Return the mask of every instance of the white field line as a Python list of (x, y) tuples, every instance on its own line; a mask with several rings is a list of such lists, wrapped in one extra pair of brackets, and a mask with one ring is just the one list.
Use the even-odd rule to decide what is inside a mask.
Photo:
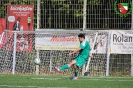
[(113, 80), (104, 80), (107, 81), (115, 81)]
[(62, 78), (30, 78), (33, 79), (40, 79), (43, 80), (41, 79), (48, 80), (58, 80)]
[(13, 85), (0, 85), (0, 87), (7, 87), (20, 88), (71, 88), (69, 87), (47, 87), (35, 86), (23, 86), (15, 85), (17, 86)]
[(118, 80), (121, 81), (130, 81), (128, 82), (132, 81), (133, 81), (133, 80)]
[[(93, 81), (101, 80), (105, 81), (103, 80), (108, 81), (126, 81), (124, 82), (129, 81), (133, 81), (133, 80), (115, 80), (108, 78), (110, 79), (104, 79), (104, 80), (100, 78), (92, 78), (88, 79), (90, 78), (84, 78), (86, 79), (82, 78), (78, 80), (93, 80), (91, 81), (95, 80)], [(58, 80), (62, 78), (30, 78), (33, 79), (37, 80), (36, 79), (38, 80), (43, 80), (41, 79), (46, 80)]]
[(132, 78), (130, 77), (106, 77), (102, 76), (104, 77), (86, 77), (89, 78)]

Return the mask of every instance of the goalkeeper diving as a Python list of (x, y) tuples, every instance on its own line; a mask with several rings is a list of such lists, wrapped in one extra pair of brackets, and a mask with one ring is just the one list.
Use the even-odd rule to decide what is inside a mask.
[(56, 66), (54, 67), (56, 71), (57, 70), (59, 72), (66, 69), (71, 68), (69, 67), (74, 66), (74, 71), (75, 69), (74, 73), (74, 77), (71, 79), (74, 80), (78, 79), (78, 69), (84, 65), (88, 60), (89, 56), (92, 57), (94, 56), (90, 55), (90, 45), (88, 41), (86, 40), (85, 39), (85, 34), (81, 33), (78, 35), (78, 36), (80, 44), (79, 48), (78, 48), (74, 51), (69, 53), (68, 55), (71, 56), (71, 55), (76, 53), (79, 52), (78, 56), (72, 60), (69, 64), (66, 64), (60, 67)]

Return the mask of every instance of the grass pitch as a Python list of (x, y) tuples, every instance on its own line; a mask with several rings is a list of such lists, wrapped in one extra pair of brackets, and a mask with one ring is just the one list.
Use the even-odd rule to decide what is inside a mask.
[(133, 78), (127, 77), (90, 77), (80, 76), (78, 80), (71, 80), (71, 77), (67, 76), (51, 76), (37, 75), (39, 76), (35, 75), (0, 75), (0, 88), (133, 88)]

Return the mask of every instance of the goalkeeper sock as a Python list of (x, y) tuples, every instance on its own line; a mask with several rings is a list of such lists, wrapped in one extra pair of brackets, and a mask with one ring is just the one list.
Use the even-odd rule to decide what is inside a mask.
[(70, 66), (67, 64), (64, 65), (58, 69), (60, 69), (60, 71), (66, 69), (68, 69)]
[(74, 72), (74, 76), (77, 77), (78, 75), (78, 70), (75, 70)]

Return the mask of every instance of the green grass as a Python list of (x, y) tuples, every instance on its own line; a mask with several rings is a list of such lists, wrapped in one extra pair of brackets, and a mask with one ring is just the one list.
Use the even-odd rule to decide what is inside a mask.
[(71, 80), (71, 77), (67, 76), (53, 76), (37, 75), (39, 76), (35, 75), (0, 75), (0, 88), (133, 88), (133, 78), (127, 77), (86, 77), (82, 76), (77, 80)]

